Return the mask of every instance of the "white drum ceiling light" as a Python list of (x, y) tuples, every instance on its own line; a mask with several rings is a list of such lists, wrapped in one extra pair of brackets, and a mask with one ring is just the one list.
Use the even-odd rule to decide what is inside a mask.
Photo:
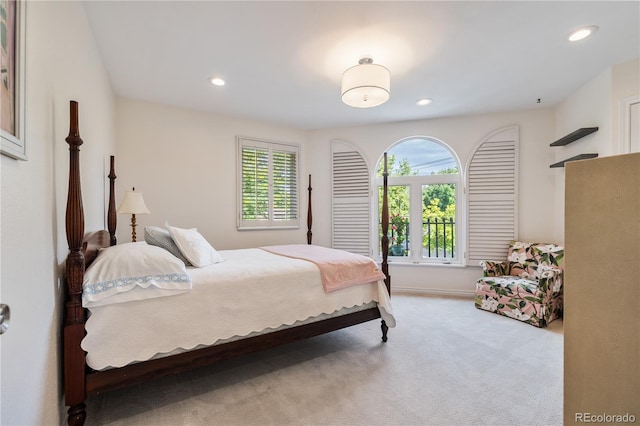
[(346, 70), (342, 77), (341, 95), (344, 103), (350, 106), (358, 108), (365, 108), (374, 107), (382, 104), (388, 100), (390, 96), (390, 74), (388, 69), (380, 65), (374, 64), (371, 58), (366, 57), (360, 60), (358, 65), (352, 67)]

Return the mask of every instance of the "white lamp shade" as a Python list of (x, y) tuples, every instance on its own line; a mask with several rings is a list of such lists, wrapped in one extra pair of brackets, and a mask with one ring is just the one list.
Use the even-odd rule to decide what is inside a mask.
[(360, 64), (350, 68), (345, 71), (342, 77), (341, 93), (343, 102), (351, 107), (364, 108), (374, 107), (382, 104), (388, 100), (390, 96), (390, 74), (387, 68), (373, 63), (361, 61)]
[(142, 194), (140, 192), (130, 191), (126, 191), (125, 195), (116, 213), (129, 214), (149, 214), (150, 212), (146, 206), (144, 202)]

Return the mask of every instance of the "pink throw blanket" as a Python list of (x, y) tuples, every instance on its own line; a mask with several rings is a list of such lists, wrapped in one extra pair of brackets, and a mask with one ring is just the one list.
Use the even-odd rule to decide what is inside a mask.
[(384, 280), (385, 276), (374, 261), (367, 257), (349, 252), (312, 245), (283, 245), (260, 247), (265, 251), (284, 256), (309, 261), (317, 265), (320, 271), (325, 292), (330, 292), (351, 286)]

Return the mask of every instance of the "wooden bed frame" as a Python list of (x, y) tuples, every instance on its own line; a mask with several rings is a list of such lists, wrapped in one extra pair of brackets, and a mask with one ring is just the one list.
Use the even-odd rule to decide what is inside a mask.
[[(66, 261), (66, 286), (67, 294), (63, 335), (64, 343), (64, 380), (65, 402), (68, 407), (68, 425), (83, 425), (86, 417), (86, 407), (84, 402), (87, 396), (168, 375), (178, 373), (261, 350), (319, 335), (381, 317), (378, 308), (373, 308), (236, 341), (102, 371), (94, 371), (85, 364), (85, 353), (81, 347), (81, 342), (85, 335), (85, 324), (88, 311), (82, 307), (82, 293), (85, 268), (93, 261), (99, 248), (116, 244), (116, 222), (114, 157), (111, 155), (110, 188), (108, 211), (108, 231), (103, 230), (84, 236), (84, 221), (79, 168), (79, 148), (83, 142), (79, 134), (77, 101), (70, 101), (70, 131), (66, 140), (69, 145), (70, 157), (69, 186), (66, 213), (66, 233), (70, 252)], [(382, 250), (383, 258), (381, 267), (386, 276), (385, 283), (390, 295), (390, 279), (387, 260), (389, 243), (387, 236), (389, 221), (387, 197), (386, 153), (385, 164), (382, 217)], [(309, 201), (307, 223), (307, 242), (311, 245), (311, 178), (309, 177)], [(381, 326), (382, 330), (382, 340), (386, 342), (388, 328), (383, 319)]]

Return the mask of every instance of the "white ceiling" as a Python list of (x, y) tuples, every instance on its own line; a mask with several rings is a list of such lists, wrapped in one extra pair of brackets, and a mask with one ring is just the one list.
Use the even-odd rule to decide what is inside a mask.
[[(640, 1), (468, 2), (393, 1), (355, 2), (301, 1), (286, 2), (208, 1), (86, 1), (85, 8), (116, 95), (197, 110), (264, 120), (304, 129), (314, 129), (552, 106), (612, 65), (640, 56)], [(391, 99), (375, 109), (357, 109), (342, 104), (340, 97), (340, 78), (345, 69), (356, 64), (362, 56), (368, 56), (391, 71)], [(567, 41), (569, 31), (585, 25), (600, 26), (594, 36), (574, 44)], [(227, 85), (216, 88), (207, 81), (212, 74), (225, 78)], [(433, 105), (418, 108), (414, 102), (421, 97), (433, 97)]]

